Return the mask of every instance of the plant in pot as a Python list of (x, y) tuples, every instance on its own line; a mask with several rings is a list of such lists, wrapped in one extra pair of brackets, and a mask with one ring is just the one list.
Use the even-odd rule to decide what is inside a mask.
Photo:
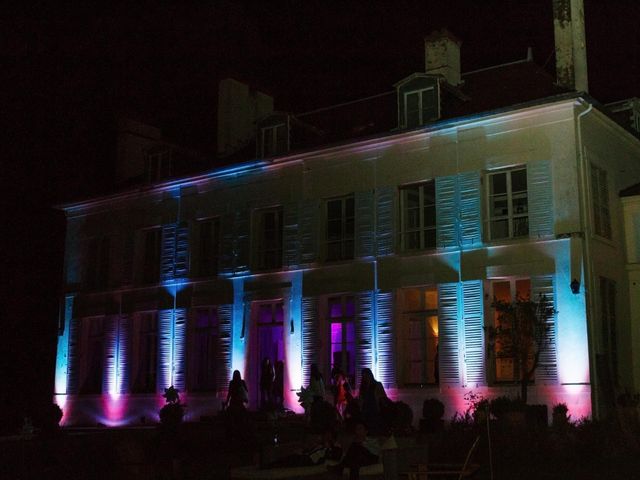
[(443, 417), (445, 412), (445, 408), (443, 403), (437, 399), (433, 398), (424, 400), (423, 405), (423, 417), (420, 421), (420, 430), (425, 433), (436, 433), (442, 431), (444, 424)]

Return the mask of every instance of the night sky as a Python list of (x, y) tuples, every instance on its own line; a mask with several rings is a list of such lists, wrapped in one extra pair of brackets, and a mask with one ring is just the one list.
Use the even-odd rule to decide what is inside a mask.
[[(48, 402), (52, 391), (64, 236), (64, 215), (52, 207), (63, 202), (99, 195), (110, 190), (115, 153), (115, 118), (128, 115), (158, 126), (175, 141), (210, 154), (214, 166), (217, 82), (227, 76), (238, 78), (274, 96), (277, 109), (297, 113), (390, 90), (395, 82), (424, 67), (423, 37), (435, 29), (447, 27), (462, 40), (462, 72), (525, 58), (528, 45), (533, 48), (534, 61), (554, 73), (552, 0), (486, 1), (426, 1), (414, 2), (287, 2), (287, 8), (278, 2), (218, 1), (196, 7), (158, 7), (147, 1), (124, 6), (60, 8), (55, 1), (3, 12), (1, 27), (2, 68), (0, 102), (5, 143), (2, 155), (5, 211), (0, 319), (5, 333), (0, 344), (9, 351), (0, 355), (3, 375), (0, 400), (13, 408), (27, 410), (38, 402)], [(590, 94), (604, 103), (640, 95), (640, 1), (585, 0)]]

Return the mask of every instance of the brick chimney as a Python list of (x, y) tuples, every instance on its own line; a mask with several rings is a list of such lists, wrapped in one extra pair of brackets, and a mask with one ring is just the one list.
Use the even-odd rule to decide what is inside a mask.
[(450, 85), (457, 86), (461, 84), (460, 53), (460, 49), (461, 41), (446, 29), (433, 32), (424, 39), (425, 49), (425, 72), (431, 74), (439, 74), (443, 76)]
[(583, 0), (553, 0), (554, 31), (556, 62), (556, 80), (559, 85), (570, 90), (588, 92), (588, 85), (586, 47), (586, 43)]
[(250, 89), (248, 85), (233, 79), (229, 78), (220, 81), (218, 93), (218, 106), (217, 119), (218, 123), (217, 140), (217, 152), (219, 157), (227, 156), (243, 148), (249, 144), (254, 145), (256, 132), (256, 120), (267, 115), (273, 111), (274, 102), (272, 97), (262, 92)]

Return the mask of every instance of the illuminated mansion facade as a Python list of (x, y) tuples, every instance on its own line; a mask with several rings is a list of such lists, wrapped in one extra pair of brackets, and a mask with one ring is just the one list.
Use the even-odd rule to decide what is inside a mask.
[[(613, 392), (640, 385), (640, 362), (633, 362), (640, 343), (638, 327), (632, 326), (622, 201), (617, 192), (640, 182), (640, 140), (609, 117), (589, 96), (567, 92), (467, 115), (445, 116), (443, 98), (460, 93), (464, 84), (447, 73), (417, 73), (400, 82), (388, 97), (396, 108), (395, 128), (362, 137), (295, 149), (295, 129), (313, 120), (273, 111), (266, 96), (250, 95), (253, 111), (258, 113), (250, 159), (200, 174), (159, 180), (106, 196), (63, 206), (67, 219), (64, 294), (58, 340), (55, 399), (65, 412), (64, 423), (117, 425), (156, 421), (164, 389), (171, 385), (180, 390), (190, 421), (219, 412), (233, 370), (240, 370), (250, 389), (250, 409), (258, 406), (260, 361), (265, 358), (284, 363), (284, 406), (300, 412), (296, 392), (308, 382), (310, 365), (315, 362), (327, 379), (336, 365), (344, 370), (357, 390), (362, 368), (371, 368), (391, 398), (409, 403), (417, 416), (424, 399), (435, 396), (445, 403), (448, 416), (465, 409), (464, 394), (472, 390), (485, 396), (517, 395), (517, 363), (488, 347), (484, 329), (497, 321), (491, 300), (546, 295), (557, 311), (550, 321), (548, 341), (529, 391), (529, 403), (567, 403), (574, 418), (605, 410)], [(223, 86), (244, 92), (242, 84), (230, 81)], [(163, 170), (154, 163), (152, 173)]]

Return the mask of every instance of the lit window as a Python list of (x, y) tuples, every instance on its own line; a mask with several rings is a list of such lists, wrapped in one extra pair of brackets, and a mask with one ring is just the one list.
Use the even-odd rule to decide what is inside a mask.
[(199, 276), (204, 277), (214, 276), (218, 273), (220, 248), (220, 223), (219, 218), (212, 218), (198, 221), (196, 225), (198, 238), (197, 251), (197, 265), (196, 270)]
[(436, 287), (423, 287), (421, 288), (405, 288), (401, 290), (401, 302), (403, 338), (402, 352), (404, 352), (403, 377), (405, 384), (439, 384), (438, 340), (439, 336), (438, 313), (438, 293)]
[(131, 389), (132, 393), (152, 393), (156, 391), (157, 351), (158, 336), (157, 335), (157, 316), (155, 312), (139, 313), (134, 319), (133, 338), (132, 386)]
[[(511, 382), (520, 379), (520, 366), (514, 352), (519, 347), (513, 344), (515, 332), (511, 317), (501, 314), (497, 309), (493, 309), (493, 326), (498, 333), (495, 338), (488, 338), (493, 344), (491, 350), (495, 358), (495, 372), (494, 379), (498, 382)], [(491, 282), (492, 300), (511, 304), (517, 300), (530, 300), (531, 292), (531, 279), (506, 279)]]
[(142, 270), (142, 279), (143, 283), (157, 283), (159, 279), (160, 273), (161, 238), (161, 228), (154, 228), (143, 231), (143, 240), (144, 244)]
[(256, 245), (254, 252), (255, 257), (254, 262), (257, 269), (273, 269), (282, 267), (282, 236), (283, 232), (282, 223), (282, 209), (278, 207), (255, 211), (255, 228), (256, 234), (254, 238)]
[(188, 353), (190, 370), (189, 374), (190, 386), (190, 390), (195, 391), (216, 391), (218, 343), (218, 322), (217, 309), (212, 307), (196, 309), (193, 315), (192, 344), (192, 348)]
[(488, 175), (489, 187), (488, 207), (489, 215), (489, 236), (491, 240), (522, 237), (529, 234), (527, 175), (526, 168), (520, 168), (511, 170), (496, 172)]
[(88, 318), (82, 319), (81, 326), (81, 343), (83, 352), (82, 356), (80, 394), (98, 394), (102, 393), (102, 389), (104, 360), (104, 341), (103, 318)]
[(591, 181), (594, 224), (594, 230), (595, 234), (605, 238), (611, 239), (611, 229), (608, 194), (607, 174), (605, 170), (591, 164)]
[(435, 182), (431, 181), (425, 183), (407, 186), (400, 188), (401, 228), (400, 235), (401, 249), (404, 251), (417, 250), (436, 247), (436, 215)]
[(437, 92), (434, 87), (404, 93), (405, 121), (405, 126), (408, 128), (416, 127), (437, 119)]
[(289, 145), (288, 134), (286, 123), (261, 128), (261, 149), (262, 157), (265, 158), (288, 152)]
[(337, 296), (328, 299), (328, 313), (330, 326), (331, 354), (330, 360), (331, 364), (331, 371), (338, 367), (346, 375), (351, 386), (355, 385), (356, 360), (355, 341), (356, 336), (355, 331), (355, 304), (353, 296)]
[(353, 259), (354, 255), (354, 235), (355, 225), (354, 221), (355, 209), (353, 196), (346, 197), (329, 200), (326, 203), (326, 216), (327, 220), (326, 229), (326, 261), (332, 261)]

